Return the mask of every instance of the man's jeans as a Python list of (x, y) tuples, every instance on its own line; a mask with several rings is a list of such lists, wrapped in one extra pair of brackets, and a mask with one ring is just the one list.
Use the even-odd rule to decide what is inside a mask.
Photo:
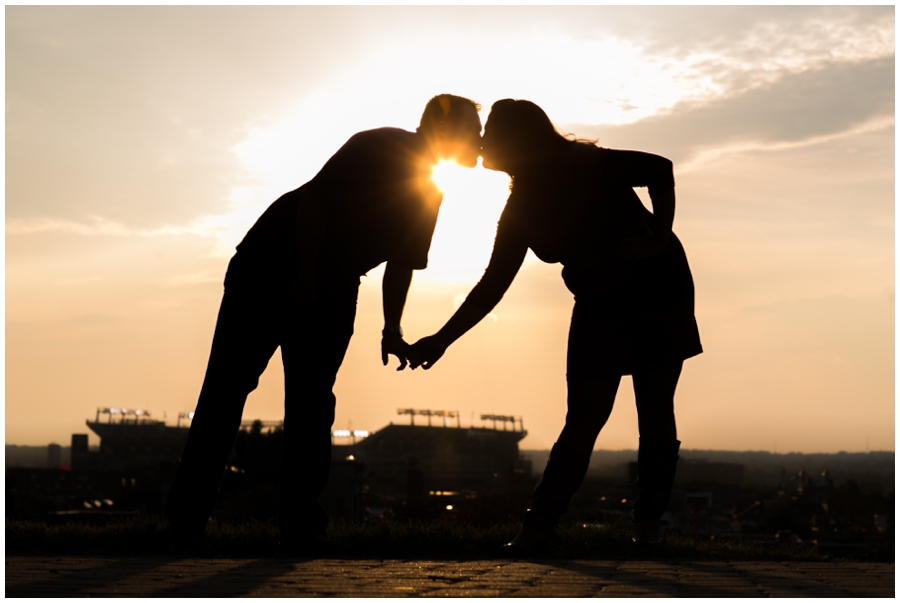
[(329, 477), (331, 436), (336, 401), (332, 389), (353, 330), (360, 277), (320, 269), (315, 302), (305, 308), (288, 300), (288, 286), (267, 274), (266, 267), (255, 266), (239, 253), (230, 262), (206, 374), (178, 472), (165, 510), (174, 529), (190, 532), (202, 531), (212, 512), (228, 457), (240, 426), (244, 404), (275, 351), (280, 345), (284, 369), (285, 395), (284, 443), (279, 514), (284, 535), (301, 537), (323, 533), (329, 520), (317, 500)]

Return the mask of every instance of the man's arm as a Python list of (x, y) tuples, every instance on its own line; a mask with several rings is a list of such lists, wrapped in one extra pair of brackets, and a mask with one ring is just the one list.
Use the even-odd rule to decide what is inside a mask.
[(400, 324), (413, 273), (412, 269), (402, 268), (389, 261), (386, 265), (382, 285), (384, 321), (381, 344), (383, 365), (387, 366), (389, 353), (397, 356), (401, 363), (397, 370), (403, 370), (407, 365), (406, 353), (408, 345), (403, 339), (403, 335)]

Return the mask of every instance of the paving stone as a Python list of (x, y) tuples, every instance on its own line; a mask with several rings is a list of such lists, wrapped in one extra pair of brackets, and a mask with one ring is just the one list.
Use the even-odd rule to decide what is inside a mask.
[(196, 596), (221, 597), (249, 596), (256, 597), (523, 597), (749, 597), (772, 596), (783, 597), (894, 596), (894, 563), (685, 562), (572, 560), (568, 561), (469, 561), (343, 560), (105, 558), (65, 557), (12, 557), (6, 559), (6, 597), (60, 597), (83, 596), (148, 597)]

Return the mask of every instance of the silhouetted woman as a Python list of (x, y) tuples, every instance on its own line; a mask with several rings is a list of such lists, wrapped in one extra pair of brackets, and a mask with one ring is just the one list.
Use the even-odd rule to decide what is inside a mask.
[[(622, 375), (632, 375), (639, 421), (638, 496), (634, 504), (635, 542), (658, 541), (660, 519), (669, 502), (679, 450), (674, 413), (674, 394), (684, 360), (702, 352), (694, 311), (694, 284), (682, 245), (672, 231), (675, 203), (672, 163), (663, 157), (640, 152), (604, 149), (590, 143), (568, 140), (557, 132), (544, 111), (530, 101), (505, 99), (494, 103), (483, 134), (483, 163), (486, 168), (507, 172), (512, 178), (511, 193), (499, 221), (492, 257), (484, 275), (455, 314), (435, 335), (420, 340), (408, 353), (413, 366), (431, 367), (452, 343), (487, 315), (507, 290), (521, 266), (529, 247), (543, 262), (563, 264), (562, 277), (575, 298), (568, 342), (567, 374), (568, 408), (565, 425), (553, 448), (521, 531), (507, 547), (524, 550), (547, 542), (555, 536), (555, 527), (585, 476), (596, 437), (610, 415)], [(647, 211), (632, 187), (648, 187), (654, 213)]]

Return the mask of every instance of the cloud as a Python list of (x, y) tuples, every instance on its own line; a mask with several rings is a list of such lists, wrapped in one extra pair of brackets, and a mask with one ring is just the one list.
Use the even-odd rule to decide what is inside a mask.
[(663, 114), (653, 116), (636, 123), (618, 126), (570, 126), (580, 136), (598, 138), (602, 146), (651, 149), (680, 162), (695, 160), (700, 156), (724, 152), (728, 150), (777, 149), (813, 143), (838, 136), (864, 132), (892, 126), (894, 109), (894, 59), (890, 58), (856, 63), (836, 63), (817, 69), (787, 76), (771, 84), (708, 103), (682, 103)]
[(585, 39), (608, 35), (629, 39), (641, 45), (649, 54), (663, 54), (682, 59), (691, 55), (721, 58), (717, 65), (724, 71), (738, 64), (760, 66), (795, 65), (809, 67), (812, 63), (839, 60), (855, 61), (893, 54), (894, 10), (889, 6), (850, 7), (794, 6), (678, 6), (656, 6), (652, 7), (605, 7), (556, 9), (543, 17), (546, 27), (563, 27), (573, 34)]
[(49, 218), (11, 219), (6, 222), (6, 235), (25, 235), (45, 233), (63, 233), (87, 236), (128, 237), (156, 237), (193, 235), (191, 236), (215, 236), (220, 228), (215, 225), (215, 216), (204, 217), (185, 226), (164, 226), (156, 228), (136, 228), (98, 216), (92, 216), (82, 222), (70, 220)]

